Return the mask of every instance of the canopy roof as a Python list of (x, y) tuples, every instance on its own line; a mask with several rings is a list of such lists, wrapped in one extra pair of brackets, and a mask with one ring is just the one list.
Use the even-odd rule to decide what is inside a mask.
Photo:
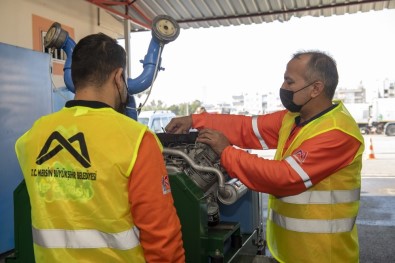
[(166, 14), (170, 16), (176, 20), (182, 29), (215, 27), (226, 26), (231, 26), (267, 23), (275, 21), (287, 21), (294, 17), (312, 16), (317, 17), (321, 16), (326, 17), (337, 15), (351, 14), (359, 12), (367, 12), (372, 10), (395, 9), (395, 0), (86, 0), (106, 10), (119, 17), (131, 20), (131, 31), (149, 30), (153, 19), (158, 15)]

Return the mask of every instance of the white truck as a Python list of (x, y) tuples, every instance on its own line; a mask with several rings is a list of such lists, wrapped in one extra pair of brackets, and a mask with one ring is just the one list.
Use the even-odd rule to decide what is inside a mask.
[(383, 133), (388, 136), (395, 136), (395, 98), (379, 98), (373, 100), (372, 105), (371, 111), (371, 115), (373, 119), (373, 126), (376, 127), (377, 131), (379, 134)]
[(372, 133), (383, 134), (383, 133), (388, 136), (395, 136), (395, 98), (377, 98), (373, 99), (371, 103), (344, 103), (345, 106), (356, 121), (361, 131), (361, 133), (366, 134)]
[(350, 113), (357, 123), (360, 129), (362, 134), (367, 134), (371, 133), (371, 131), (369, 127), (369, 121), (371, 105), (368, 103), (344, 103), (344, 105)]

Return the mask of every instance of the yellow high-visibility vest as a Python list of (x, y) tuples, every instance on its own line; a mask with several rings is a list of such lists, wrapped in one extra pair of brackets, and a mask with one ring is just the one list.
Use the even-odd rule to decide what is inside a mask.
[(144, 255), (140, 244), (138, 230), (134, 225), (128, 198), (128, 178), (134, 166), (141, 141), (147, 128), (126, 116), (119, 114), (111, 108), (95, 108), (76, 106), (63, 109), (55, 113), (41, 118), (35, 122), (31, 129), (18, 139), (15, 147), (17, 155), (26, 183), (32, 208), (32, 227), (35, 257), (37, 262), (145, 262)]
[[(345, 107), (341, 103), (333, 109), (305, 125), (296, 136), (287, 150), (283, 152), (284, 147), (295, 121), (296, 113), (286, 113), (280, 130), (278, 147), (274, 160), (286, 160), (290, 165), (301, 177), (307, 190), (301, 194), (279, 198), (269, 195), (267, 233), (268, 245), (271, 252), (278, 261), (295, 263), (300, 262), (359, 262), (359, 250), (357, 228), (355, 223), (359, 208), (360, 192), (360, 175), (362, 164), (362, 156), (364, 149), (364, 141), (357, 125)], [(339, 130), (357, 139), (361, 144), (351, 164), (337, 171), (320, 182), (313, 186), (308, 175), (290, 154), (299, 147), (302, 142), (323, 133), (335, 129)], [(322, 160), (322, 162), (329, 162), (332, 160)]]

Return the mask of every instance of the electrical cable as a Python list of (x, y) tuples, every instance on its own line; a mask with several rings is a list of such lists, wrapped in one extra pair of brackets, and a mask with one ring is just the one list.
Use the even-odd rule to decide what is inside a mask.
[(69, 100), (69, 98), (68, 98), (61, 93), (63, 92), (59, 92), (57, 91), (61, 91), (61, 89), (57, 88), (54, 82), (53, 75), (53, 70), (52, 72), (53, 66), (53, 54), (54, 48), (50, 48), (52, 49), (49, 49), (50, 60), (50, 64), (51, 70), (50, 77), (51, 81), (52, 89), (53, 92), (58, 92), (59, 95), (65, 100), (65, 102)]

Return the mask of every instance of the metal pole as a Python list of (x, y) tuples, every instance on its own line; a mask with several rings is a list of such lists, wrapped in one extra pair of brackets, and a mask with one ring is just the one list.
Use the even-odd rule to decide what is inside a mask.
[(125, 42), (126, 60), (126, 74), (125, 78), (128, 79), (131, 75), (131, 67), (130, 42), (131, 23), (130, 22), (128, 19), (124, 19), (124, 36)]

